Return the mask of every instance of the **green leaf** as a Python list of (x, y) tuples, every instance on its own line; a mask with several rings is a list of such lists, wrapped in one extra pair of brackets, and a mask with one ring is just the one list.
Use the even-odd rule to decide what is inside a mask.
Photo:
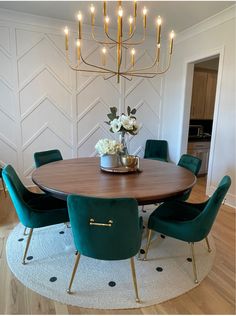
[(132, 115), (136, 114), (137, 110), (134, 108), (133, 110), (132, 108), (131, 114), (134, 114)]
[(131, 111), (131, 110), (130, 106), (127, 107), (127, 111), (128, 117), (130, 115)]
[(110, 110), (113, 115), (116, 116), (117, 110), (117, 108), (115, 107), (110, 107)]
[(106, 121), (103, 122), (106, 123), (108, 125), (110, 125), (110, 123)]
[(114, 120), (116, 117), (113, 113), (109, 113), (108, 115), (107, 113), (107, 117), (108, 117), (110, 121)]
[(114, 133), (111, 127), (109, 130), (109, 131), (113, 133)]

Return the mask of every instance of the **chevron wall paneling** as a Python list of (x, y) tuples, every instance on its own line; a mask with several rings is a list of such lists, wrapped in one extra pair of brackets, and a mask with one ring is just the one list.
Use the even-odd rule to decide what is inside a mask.
[[(137, 108), (137, 117), (141, 127), (139, 134), (130, 138), (129, 152), (142, 156), (146, 139), (158, 137), (160, 132), (160, 122), (162, 95), (162, 80), (135, 79), (130, 82), (122, 80), (120, 86), (116, 82), (116, 78), (106, 80), (96, 75), (76, 73), (67, 66), (64, 51), (64, 37), (62, 33), (63, 20), (60, 27), (56, 26), (45, 28), (42, 24), (32, 25), (32, 18), (27, 22), (27, 16), (19, 23), (14, 21), (14, 13), (12, 13), (12, 22), (0, 20), (0, 163), (4, 164), (11, 163), (17, 170), (23, 181), (28, 185), (32, 184), (31, 179), (31, 174), (34, 168), (33, 152), (55, 148), (60, 149), (64, 158), (91, 156), (96, 155), (94, 146), (100, 138), (116, 138), (117, 136), (109, 132), (109, 128), (104, 122), (110, 106), (117, 106), (120, 112), (125, 111), (128, 105)], [(84, 55), (92, 62), (100, 63), (100, 47), (89, 38), (83, 44)], [(151, 54), (147, 47), (142, 54), (137, 56), (138, 65), (142, 66), (149, 62)], [(109, 51), (108, 62), (109, 67), (115, 66), (115, 50)]]

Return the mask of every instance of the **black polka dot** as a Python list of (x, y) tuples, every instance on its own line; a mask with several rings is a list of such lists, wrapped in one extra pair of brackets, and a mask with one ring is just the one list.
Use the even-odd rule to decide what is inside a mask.
[(144, 213), (148, 212), (144, 209), (141, 211)]
[(145, 226), (143, 226), (143, 229), (145, 229)]
[(48, 280), (51, 282), (55, 282), (57, 279), (57, 277), (52, 277)]
[(161, 272), (163, 271), (163, 268), (162, 267), (158, 267), (157, 266), (156, 271)]
[(64, 234), (64, 231), (60, 231), (59, 234)]
[(17, 240), (20, 242), (24, 240), (24, 239), (25, 238), (21, 238)]
[(33, 256), (29, 256), (28, 255), (27, 260), (29, 260), (29, 261), (33, 259)]
[(140, 254), (145, 254), (145, 250), (144, 249), (140, 249)]
[(161, 238), (165, 239), (167, 237), (165, 235), (161, 234), (161, 236), (160, 234)]
[(188, 262), (192, 262), (192, 258), (188, 257), (187, 260)]
[(114, 287), (116, 284), (116, 282), (112, 281), (111, 281), (107, 284), (111, 287)]

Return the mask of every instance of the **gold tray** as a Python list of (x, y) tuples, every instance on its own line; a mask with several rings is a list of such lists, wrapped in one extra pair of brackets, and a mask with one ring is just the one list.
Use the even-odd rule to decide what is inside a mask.
[(141, 170), (137, 168), (133, 168), (122, 166), (110, 168), (101, 167), (100, 165), (100, 169), (103, 171), (113, 173), (136, 173), (134, 172), (140, 173), (141, 171)]

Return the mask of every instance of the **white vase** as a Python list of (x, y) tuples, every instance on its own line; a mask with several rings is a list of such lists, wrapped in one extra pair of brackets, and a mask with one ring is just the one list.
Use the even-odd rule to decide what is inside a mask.
[(104, 155), (100, 157), (100, 166), (104, 168), (115, 168), (119, 166), (120, 158), (119, 160), (119, 155), (115, 154), (111, 155)]

